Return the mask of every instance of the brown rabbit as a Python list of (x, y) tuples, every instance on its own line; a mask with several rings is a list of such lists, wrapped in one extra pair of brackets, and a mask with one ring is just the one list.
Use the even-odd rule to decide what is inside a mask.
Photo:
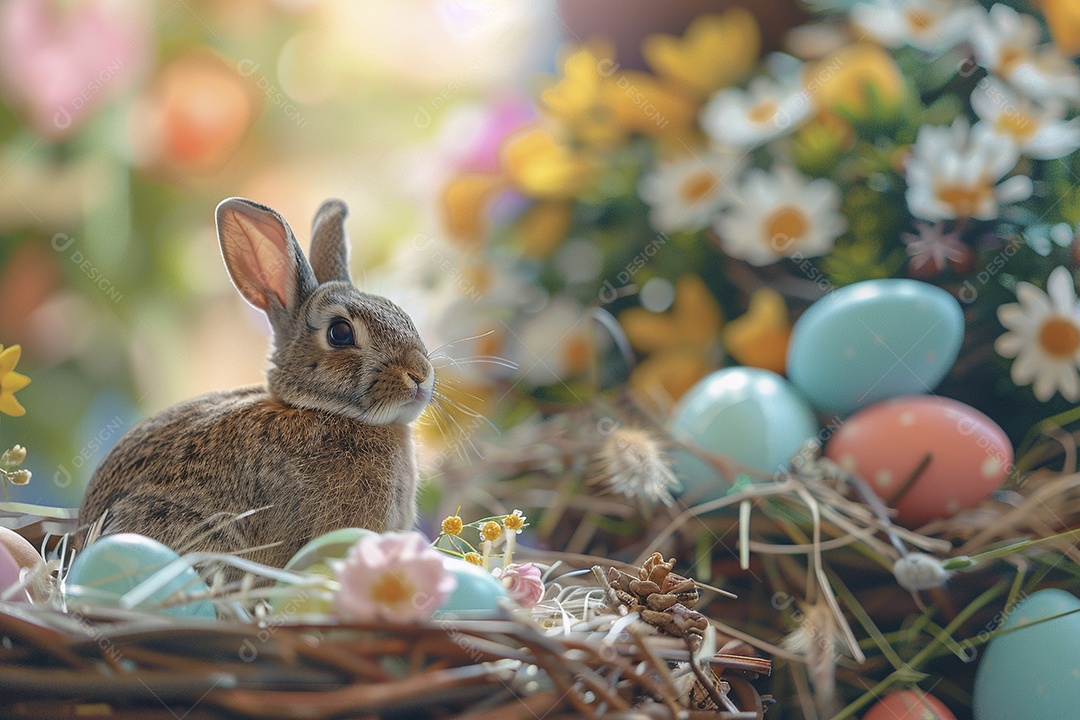
[(424, 344), (407, 314), (390, 300), (356, 290), (349, 277), (344, 203), (333, 199), (324, 203), (314, 218), (310, 265), (286, 222), (274, 210), (240, 198), (226, 199), (216, 209), (217, 230), (224, 260), (234, 285), (247, 301), (267, 314), (274, 334), (267, 385), (209, 394), (172, 407), (138, 424), (118, 442), (94, 473), (80, 510), (79, 523), (87, 527), (106, 513), (102, 533), (135, 532), (153, 537), (180, 552), (203, 550), (238, 553), (267, 564), (282, 566), (307, 540), (336, 528), (355, 526), (380, 531), (403, 531), (414, 524), (417, 477), (410, 427), (432, 396), (434, 373)]

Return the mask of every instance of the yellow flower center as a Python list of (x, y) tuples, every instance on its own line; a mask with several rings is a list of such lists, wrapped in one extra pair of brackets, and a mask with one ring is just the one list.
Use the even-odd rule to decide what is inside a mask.
[(937, 16), (932, 13), (918, 9), (910, 9), (905, 12), (906, 19), (910, 27), (918, 31), (925, 31), (933, 27), (937, 24)]
[(936, 195), (939, 200), (950, 208), (957, 217), (970, 217), (982, 203), (993, 195), (992, 185), (984, 179), (972, 185), (944, 185), (937, 188)]
[(779, 111), (779, 106), (773, 99), (767, 99), (758, 103), (749, 109), (746, 116), (754, 123), (764, 123), (773, 119)]
[(1038, 129), (1038, 123), (1034, 117), (1016, 108), (1009, 108), (1001, 114), (994, 125), (1000, 132), (1013, 136), (1019, 143), (1031, 138)]
[(688, 203), (695, 203), (710, 194), (719, 181), (712, 173), (704, 170), (691, 175), (684, 180), (680, 187), (680, 194), (683, 200)]
[(449, 535), (459, 535), (463, 529), (463, 523), (460, 517), (455, 515), (456, 516), (449, 516), (442, 521), (441, 528), (442, 532)]
[(399, 606), (415, 593), (415, 588), (396, 574), (390, 571), (384, 571), (372, 587), (372, 599), (379, 605), (394, 607)]
[(1047, 354), (1057, 358), (1068, 358), (1073, 356), (1080, 347), (1080, 332), (1073, 321), (1061, 316), (1052, 316), (1043, 323), (1039, 333), (1038, 340), (1042, 348)]
[(763, 225), (766, 242), (772, 244), (776, 250), (782, 251), (786, 248), (789, 241), (799, 240), (809, 229), (809, 220), (804, 212), (799, 208), (793, 205), (785, 205), (778, 208), (770, 215), (766, 219)]
[(1027, 55), (1023, 47), (1013, 45), (1005, 45), (1001, 50), (1000, 62), (998, 70), (1004, 74), (1008, 74), (1018, 65), (1027, 59)]

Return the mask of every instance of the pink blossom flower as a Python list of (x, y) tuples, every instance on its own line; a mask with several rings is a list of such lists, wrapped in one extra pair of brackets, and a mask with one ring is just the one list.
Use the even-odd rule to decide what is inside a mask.
[(493, 569), (493, 575), (500, 580), (507, 590), (510, 597), (519, 605), (524, 608), (530, 608), (534, 606), (541, 600), (545, 593), (545, 588), (542, 580), (540, 568), (532, 563), (517, 564), (512, 563), (504, 568), (497, 568)]
[(34, 0), (12, 0), (0, 6), (0, 89), (11, 104), (20, 108), (37, 131), (49, 138), (62, 138), (74, 133), (82, 122), (110, 97), (114, 97), (142, 75), (152, 58), (152, 33), (148, 5), (131, 0), (80, 0), (73, 2)]
[(456, 586), (456, 580), (445, 565), (442, 553), (432, 548), (424, 536), (416, 532), (364, 536), (350, 551), (345, 560), (335, 566), (341, 585), (335, 604), (344, 616), (361, 621), (371, 621), (381, 619), (408, 622), (429, 618)]

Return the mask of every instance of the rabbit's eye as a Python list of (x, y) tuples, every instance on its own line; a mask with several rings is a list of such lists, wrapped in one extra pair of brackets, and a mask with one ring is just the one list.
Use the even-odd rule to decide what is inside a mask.
[(354, 335), (352, 327), (347, 321), (339, 319), (334, 321), (329, 327), (327, 331), (327, 339), (330, 345), (337, 347), (344, 347), (354, 345)]

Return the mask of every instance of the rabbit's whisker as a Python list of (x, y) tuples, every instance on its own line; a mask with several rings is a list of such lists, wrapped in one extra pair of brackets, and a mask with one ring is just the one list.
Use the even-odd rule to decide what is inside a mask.
[[(492, 364), (514, 370), (518, 369), (519, 365), (509, 359), (498, 356), (483, 355), (471, 356), (457, 358), (446, 355), (438, 355), (428, 358), (432, 361), (443, 359), (447, 360), (449, 364), (455, 367), (471, 364)], [(435, 367), (445, 367), (448, 365), (443, 365)]]
[[(437, 356), (441, 351), (452, 347), (459, 343), (466, 342), (473, 340), (478, 340), (493, 334), (495, 330), (490, 330), (486, 332), (472, 336), (461, 338), (457, 340), (446, 343), (434, 349), (428, 353), (429, 360), (430, 359)], [(447, 357), (444, 353), (442, 356)]]

